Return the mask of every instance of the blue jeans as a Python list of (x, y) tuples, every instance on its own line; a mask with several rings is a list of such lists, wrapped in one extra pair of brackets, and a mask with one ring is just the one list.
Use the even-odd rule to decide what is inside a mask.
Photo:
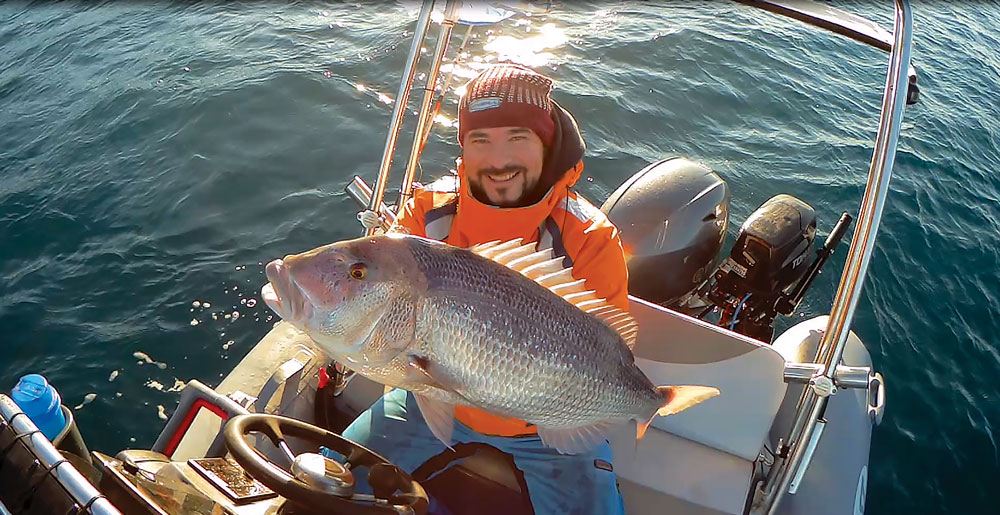
[[(522, 471), (534, 512), (539, 515), (556, 514), (624, 514), (624, 507), (613, 472), (595, 467), (595, 460), (602, 460), (610, 464), (612, 460), (611, 447), (606, 442), (590, 452), (576, 455), (561, 455), (554, 449), (544, 446), (538, 437), (503, 437), (484, 435), (473, 430), (456, 420), (453, 435), (453, 443), (484, 443), (511, 455), (517, 467)], [(405, 390), (397, 389), (388, 393), (363, 413), (343, 432), (343, 436), (372, 450), (411, 474), (423, 463), (448, 449), (432, 434), (422, 417), (412, 394)], [(356, 474), (356, 492), (371, 493), (366, 474)], [(431, 513), (435, 512), (438, 505), (432, 498)]]

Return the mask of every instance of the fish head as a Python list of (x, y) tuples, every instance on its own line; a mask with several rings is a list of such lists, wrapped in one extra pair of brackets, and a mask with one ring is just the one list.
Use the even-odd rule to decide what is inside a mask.
[(285, 320), (307, 333), (312, 339), (334, 354), (355, 352), (365, 344), (378, 320), (394, 303), (409, 297), (420, 286), (419, 273), (413, 268), (414, 260), (406, 245), (397, 238), (374, 236), (334, 243), (272, 261), (266, 267), (266, 274), (269, 281), (262, 289), (262, 297), (269, 307)]

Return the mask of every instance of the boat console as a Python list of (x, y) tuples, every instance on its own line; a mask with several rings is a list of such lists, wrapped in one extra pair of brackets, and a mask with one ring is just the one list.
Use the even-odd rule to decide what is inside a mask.
[[(422, 486), (384, 458), (332, 432), (298, 420), (271, 414), (254, 414), (194, 380), (185, 387), (183, 406), (165, 430), (167, 447), (160, 450), (123, 450), (114, 457), (98, 452), (90, 453), (91, 462), (66, 450), (57, 450), (10, 398), (0, 394), (0, 514), (91, 513), (97, 515), (133, 514), (152, 515), (222, 514), (243, 515), (324, 513), (363, 514), (417, 514), (426, 512), (428, 501)], [(173, 457), (196, 417), (204, 412), (226, 419), (225, 430), (210, 434), (212, 443), (221, 438), (222, 448), (209, 444), (200, 457), (181, 459)], [(364, 467), (375, 495), (354, 495), (352, 469)], [(322, 445), (347, 457), (344, 465), (311, 451), (293, 454), (286, 439), (299, 449), (319, 450)], [(259, 432), (265, 439), (252, 437)]]
[(107, 498), (124, 513), (163, 515), (178, 513), (230, 513), (242, 515), (273, 512), (272, 507), (280, 504), (277, 494), (253, 478), (234, 462), (221, 458), (204, 458), (175, 462), (163, 454), (142, 450), (125, 450), (113, 457), (97, 452), (92, 455), (102, 475), (98, 486)]

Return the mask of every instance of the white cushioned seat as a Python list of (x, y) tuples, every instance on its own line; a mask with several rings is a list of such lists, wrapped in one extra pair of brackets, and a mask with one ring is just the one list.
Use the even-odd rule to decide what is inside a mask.
[(656, 418), (636, 450), (634, 435), (627, 431), (618, 432), (612, 440), (616, 473), (620, 479), (635, 484), (622, 486), (629, 507), (628, 490), (638, 485), (720, 513), (741, 513), (747, 496), (753, 466), (784, 396), (787, 385), (783, 381), (784, 359), (769, 345), (632, 297), (630, 310), (640, 325), (634, 352), (637, 364), (656, 385), (694, 384), (718, 387), (720, 395), (676, 415)]

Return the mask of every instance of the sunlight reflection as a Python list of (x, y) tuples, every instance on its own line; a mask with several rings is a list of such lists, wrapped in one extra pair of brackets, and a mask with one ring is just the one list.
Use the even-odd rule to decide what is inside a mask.
[(391, 97), (384, 93), (371, 89), (363, 84), (359, 83), (354, 85), (358, 92), (365, 93), (373, 94), (379, 102), (387, 105), (392, 104), (393, 100)]
[(457, 125), (457, 121), (453, 120), (442, 114), (439, 114), (434, 117), (434, 122), (435, 122), (445, 127), (452, 127)]
[(544, 51), (562, 46), (568, 42), (568, 37), (563, 30), (550, 22), (538, 28), (538, 35), (520, 39), (510, 36), (499, 36), (485, 45), (484, 50), (495, 53), (499, 61), (511, 61), (531, 67), (538, 67), (546, 65), (556, 57), (553, 53)]

